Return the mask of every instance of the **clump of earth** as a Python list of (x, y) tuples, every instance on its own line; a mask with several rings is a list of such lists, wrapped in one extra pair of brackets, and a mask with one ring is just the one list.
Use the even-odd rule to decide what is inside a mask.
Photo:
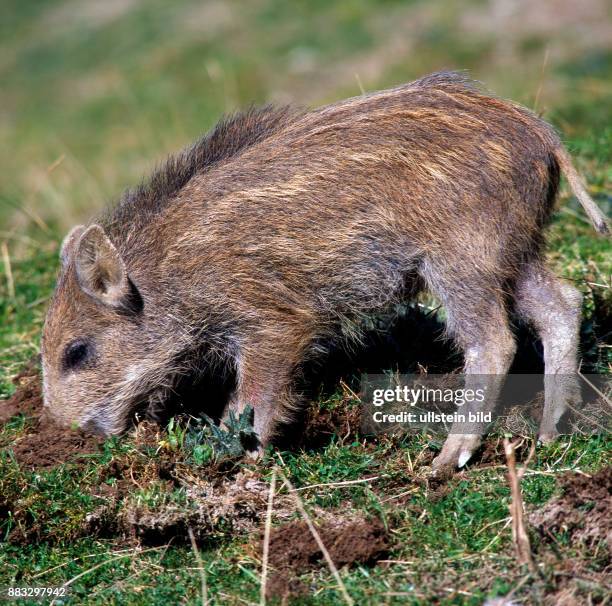
[[(269, 560), (270, 572), (266, 585), (266, 592), (269, 599), (274, 597), (285, 600), (289, 597), (295, 597), (308, 594), (309, 587), (298, 577), (316, 568), (327, 566), (324, 557), (306, 522), (302, 520), (296, 520), (271, 529), (269, 544)], [(390, 547), (388, 531), (379, 519), (367, 519), (361, 515), (350, 517), (336, 513), (320, 511), (318, 517), (317, 530), (332, 560), (337, 568), (356, 565), (372, 565), (387, 554)], [(257, 551), (261, 554), (263, 550), (263, 537), (257, 541)]]
[(552, 533), (567, 532), (573, 541), (591, 546), (600, 541), (604, 541), (608, 550), (612, 550), (612, 467), (607, 466), (591, 476), (574, 473), (567, 474), (560, 481), (561, 493), (547, 502), (542, 508), (531, 514), (530, 521), (540, 532), (544, 538), (552, 538)]

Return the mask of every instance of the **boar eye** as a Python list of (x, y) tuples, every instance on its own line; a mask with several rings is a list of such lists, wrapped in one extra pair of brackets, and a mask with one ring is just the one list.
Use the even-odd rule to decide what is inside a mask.
[(77, 339), (66, 346), (64, 353), (63, 366), (65, 370), (72, 370), (83, 367), (86, 362), (91, 358), (91, 348), (88, 342), (82, 339)]

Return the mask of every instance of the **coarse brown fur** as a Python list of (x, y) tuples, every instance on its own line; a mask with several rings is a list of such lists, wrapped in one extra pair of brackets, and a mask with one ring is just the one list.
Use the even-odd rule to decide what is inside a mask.
[[(558, 305), (551, 307), (568, 334), (548, 357), (567, 361), (558, 372), (575, 371), (578, 295), (571, 287), (558, 283), (541, 264), (543, 230), (552, 212), (562, 169), (596, 227), (604, 232), (606, 221), (586, 193), (554, 129), (525, 108), (487, 94), (458, 73), (438, 73), (397, 88), (350, 99), (313, 111), (266, 108), (239, 114), (224, 121), (192, 148), (168, 161), (146, 184), (129, 193), (94, 226), (75, 228), (63, 243), (63, 268), (44, 329), (43, 352), (46, 403), (58, 417), (110, 433), (123, 432), (136, 403), (162, 401), (180, 376), (199, 373), (205, 366), (233, 367), (238, 381), (229, 406), (238, 410), (251, 403), (255, 410), (255, 426), (264, 445), (271, 437), (278, 421), (286, 420), (299, 403), (293, 381), (307, 357), (317, 354), (321, 339), (359, 339), (359, 321), (404, 300), (425, 284), (446, 306), (448, 332), (465, 353), (467, 374), (504, 376), (515, 352), (507, 314), (513, 309), (546, 333), (543, 317), (550, 316), (549, 294), (557, 292)], [(450, 437), (440, 458), (441, 464), (463, 464), (479, 440), (479, 435)]]

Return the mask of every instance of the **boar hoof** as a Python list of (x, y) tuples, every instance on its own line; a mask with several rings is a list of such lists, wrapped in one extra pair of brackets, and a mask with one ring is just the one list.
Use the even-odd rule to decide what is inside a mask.
[(544, 431), (539, 433), (538, 438), (538, 443), (543, 444), (548, 444), (552, 442), (558, 438), (560, 434), (555, 430), (551, 431)]
[(246, 450), (245, 454), (245, 458), (251, 461), (256, 462), (260, 461), (263, 457), (264, 453), (264, 447), (260, 444), (253, 449)]
[(480, 444), (481, 440), (481, 436), (472, 434), (464, 435), (453, 434), (448, 437), (440, 453), (433, 462), (432, 467), (433, 476), (444, 476), (458, 468), (463, 468), (470, 459)]

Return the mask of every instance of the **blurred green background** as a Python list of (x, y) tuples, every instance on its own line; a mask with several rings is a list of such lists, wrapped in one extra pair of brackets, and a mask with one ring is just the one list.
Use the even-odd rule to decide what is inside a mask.
[[(498, 94), (534, 108), (560, 130), (588, 184), (590, 192), (605, 211), (610, 209), (612, 125), (612, 4), (606, 0), (472, 0), (468, 1), (382, 0), (252, 0), (248, 2), (209, 0), (1, 0), (0, 17), (0, 391), (10, 389), (7, 379), (37, 347), (46, 301), (53, 287), (59, 243), (68, 229), (119, 198), (124, 187), (135, 185), (158, 163), (208, 130), (224, 114), (253, 103), (290, 102), (314, 106), (414, 79), (441, 68), (464, 69)], [(550, 234), (549, 258), (557, 274), (575, 280), (586, 296), (586, 316), (597, 307), (604, 324), (609, 324), (612, 305), (610, 242), (596, 237), (575, 200), (565, 188)], [(604, 343), (592, 357), (600, 369), (606, 369), (611, 348)]]
[[(186, 144), (214, 124), (221, 114), (251, 103), (274, 101), (316, 105), (409, 80), (441, 68), (465, 69), (497, 93), (536, 108), (556, 124), (577, 151), (585, 150), (604, 163), (609, 144), (612, 113), (612, 4), (604, 0), (497, 0), (449, 1), (342, 0), (164, 1), (122, 0), (3, 0), (0, 9), (0, 171), (0, 219), (5, 240), (30, 228), (55, 238), (77, 221), (91, 215), (145, 175), (162, 157)], [(598, 192), (610, 176), (609, 171), (590, 183)], [(10, 245), (15, 255), (21, 250), (18, 240)]]

